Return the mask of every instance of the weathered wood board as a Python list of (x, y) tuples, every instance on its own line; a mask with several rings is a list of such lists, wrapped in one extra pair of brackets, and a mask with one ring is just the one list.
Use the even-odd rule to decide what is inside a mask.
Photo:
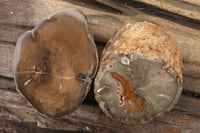
[[(149, 133), (149, 131), (156, 132), (165, 132), (170, 131), (176, 133), (185, 132), (195, 132), (200, 131), (200, 100), (187, 96), (182, 96), (174, 110), (173, 110), (161, 117), (150, 123), (142, 125), (131, 125), (125, 124), (112, 120), (104, 115), (104, 114), (96, 104), (92, 105), (87, 101), (82, 105), (74, 112), (61, 118), (50, 118), (43, 115), (37, 111), (18, 93), (11, 90), (6, 90), (0, 89), (0, 118), (24, 123), (28, 122), (35, 123), (39, 126), (44, 128), (57, 129), (79, 131), (87, 131), (110, 132), (144, 132)], [(0, 130), (3, 128), (0, 125)]]
[[(150, 4), (145, 0), (140, 1), (126, 0), (122, 1), (118, 0), (100, 0), (92, 1), (70, 0), (1, 0), (0, 3), (0, 132), (64, 132), (63, 130), (90, 132), (138, 132), (147, 133), (152, 132), (169, 133), (185, 133), (189, 132), (198, 133), (200, 132), (200, 101), (199, 97), (200, 91), (200, 32), (199, 9), (200, 4), (198, 0), (180, 0), (173, 4), (173, 2), (165, 3), (168, 6), (172, 6), (174, 10), (169, 10), (164, 6), (162, 6), (155, 4), (161, 0), (155, 0), (155, 2)], [(94, 34), (95, 42), (102, 42), (97, 44), (100, 53), (110, 36), (120, 27), (127, 22), (135, 23), (141, 21), (146, 21), (154, 23), (162, 27), (176, 39), (182, 49), (184, 64), (184, 83), (183, 85), (184, 91), (191, 92), (198, 95), (195, 97), (182, 95), (178, 103), (173, 110), (152, 122), (144, 125), (129, 125), (120, 123), (107, 118), (94, 101), (87, 100), (73, 113), (60, 118), (49, 118), (37, 112), (15, 89), (12, 71), (12, 61), (16, 42), (19, 36), (26, 31), (30, 30), (44, 18), (62, 10), (73, 7), (79, 9), (87, 16), (90, 28)], [(180, 2), (185, 6), (182, 8), (178, 7)], [(186, 11), (193, 14), (193, 15), (188, 14)], [(193, 6), (194, 10), (190, 10)]]
[(176, 14), (184, 16), (192, 19), (199, 20), (200, 20), (200, 1), (198, 0), (176, 0), (178, 1), (172, 0), (164, 0), (166, 1), (158, 0), (136, 0), (136, 1), (145, 3), (156, 7), (167, 11), (170, 12), (176, 13)]

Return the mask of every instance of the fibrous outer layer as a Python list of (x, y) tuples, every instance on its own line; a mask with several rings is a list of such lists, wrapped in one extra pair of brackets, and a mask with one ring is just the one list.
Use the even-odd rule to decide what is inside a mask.
[(182, 90), (182, 68), (183, 70), (181, 52), (174, 38), (172, 37), (161, 28), (152, 23), (142, 22), (134, 24), (126, 24), (114, 34), (112, 38), (108, 41), (107, 45), (102, 54), (100, 66), (95, 81), (95, 97), (104, 113), (108, 116), (112, 118), (127, 123), (138, 124), (148, 122), (161, 115), (165, 112), (170, 110), (177, 102)]

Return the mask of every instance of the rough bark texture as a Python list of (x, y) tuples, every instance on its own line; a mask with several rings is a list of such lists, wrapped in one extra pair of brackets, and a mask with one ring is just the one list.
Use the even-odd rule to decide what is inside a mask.
[(177, 44), (173, 37), (172, 37), (159, 27), (151, 23), (141, 22), (133, 24), (128, 23), (118, 30), (108, 42), (102, 54), (101, 61), (97, 75), (95, 79), (95, 97), (103, 111), (105, 112), (107, 116), (120, 121), (130, 123), (144, 123), (152, 120), (165, 112), (170, 110), (177, 102), (182, 90), (182, 60), (180, 48)]
[[(197, 18), (191, 19), (186, 16), (181, 16), (174, 13), (165, 11), (143, 3), (127, 0), (120, 1), (114, 0), (82, 1), (84, 0), (5, 0), (1, 0), (0, 3), (0, 91), (0, 107), (1, 111), (0, 132), (13, 132), (20, 133), (24, 131), (36, 132), (27, 128), (33, 129), (32, 123), (27, 125), (27, 121), (31, 122), (40, 126), (57, 129), (83, 131), (104, 132), (157, 132), (161, 132), (165, 133), (170, 132), (180, 132), (185, 133), (190, 132), (199, 133), (200, 104), (199, 99), (200, 89), (199, 83), (200, 79), (200, 61), (199, 57), (200, 49), (200, 25)], [(45, 17), (66, 9), (71, 7), (79, 9), (88, 17), (89, 27), (94, 34), (95, 40), (97, 40), (104, 43), (99, 43), (97, 46), (101, 52), (107, 41), (115, 31), (126, 22), (134, 23), (140, 21), (149, 21), (161, 26), (176, 38), (181, 47), (183, 52), (184, 68), (184, 85), (183, 83), (184, 90), (189, 91), (193, 97), (182, 95), (175, 109), (171, 111), (164, 116), (148, 124), (142, 125), (128, 125), (119, 123), (108, 118), (101, 111), (97, 105), (93, 106), (87, 104), (82, 106), (75, 112), (63, 120), (60, 126), (60, 120), (54, 121), (42, 116), (32, 107), (26, 105), (19, 99), (23, 99), (15, 90), (12, 71), (12, 63), (14, 52), (16, 42), (20, 35), (33, 28)], [(186, 2), (199, 5), (199, 0), (181, 0)], [(37, 119), (25, 119), (31, 116), (35, 115)], [(23, 130), (17, 130), (18, 127)], [(13, 123), (17, 121), (19, 124)], [(37, 131), (41, 129), (42, 128), (38, 128)], [(38, 118), (42, 118), (39, 121)]]

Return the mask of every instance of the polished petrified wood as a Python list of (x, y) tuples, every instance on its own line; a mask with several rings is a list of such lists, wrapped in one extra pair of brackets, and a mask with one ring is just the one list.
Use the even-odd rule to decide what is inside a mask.
[(107, 116), (120, 121), (130, 123), (144, 123), (152, 120), (152, 119), (161, 115), (165, 112), (170, 110), (177, 102), (182, 90), (182, 61), (181, 52), (174, 38), (172, 37), (162, 29), (154, 24), (145, 22), (141, 22), (134, 24), (127, 24), (117, 31), (109, 41), (103, 52), (99, 70), (95, 80), (95, 96), (101, 108), (106, 114)]
[(59, 116), (67, 113), (72, 111), (82, 102), (86, 95), (90, 87), (91, 82), (96, 72), (98, 64), (98, 58), (95, 44), (93, 38), (88, 30), (87, 21), (84, 15), (75, 9), (69, 9), (58, 13), (49, 18), (44, 20), (37, 25), (32, 31), (27, 32), (20, 37), (17, 43), (14, 60), (13, 66), (14, 76), (17, 88), (30, 103), (39, 111), (47, 115), (52, 116)]

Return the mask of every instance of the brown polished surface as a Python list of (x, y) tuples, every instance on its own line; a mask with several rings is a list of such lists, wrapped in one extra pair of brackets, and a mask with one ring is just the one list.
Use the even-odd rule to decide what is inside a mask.
[(90, 86), (91, 80), (95, 73), (97, 66), (98, 61), (96, 51), (96, 47), (91, 35), (88, 30), (86, 18), (78, 11), (74, 9), (69, 9), (58, 13), (54, 15), (50, 18), (46, 19), (41, 22), (31, 31), (26, 33), (20, 37), (17, 43), (17, 47), (15, 52), (15, 56), (13, 66), (17, 88), (29, 101), (29, 102), (41, 112), (46, 114), (50, 116), (59, 116), (72, 111), (79, 105), (85, 96)]

